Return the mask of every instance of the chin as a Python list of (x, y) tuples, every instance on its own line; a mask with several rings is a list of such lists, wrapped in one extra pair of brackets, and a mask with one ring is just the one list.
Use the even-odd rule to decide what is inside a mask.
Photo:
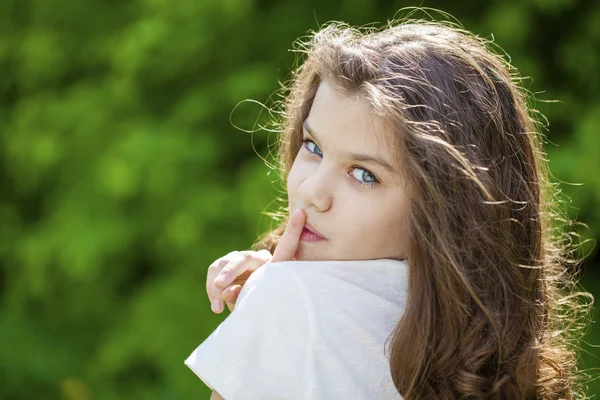
[(311, 251), (312, 249), (299, 248), (293, 260), (300, 261), (330, 261), (343, 260), (343, 257), (336, 257), (332, 254), (322, 253), (324, 252)]
[(298, 249), (294, 257), (294, 260), (299, 261), (312, 261), (323, 260), (323, 258), (319, 257), (319, 254), (311, 249), (307, 249), (306, 247), (301, 244)]

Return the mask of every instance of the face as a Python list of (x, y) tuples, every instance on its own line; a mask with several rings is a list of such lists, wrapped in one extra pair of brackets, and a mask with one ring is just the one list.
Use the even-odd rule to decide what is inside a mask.
[(305, 227), (295, 258), (299, 260), (352, 260), (385, 258), (404, 259), (407, 236), (409, 196), (401, 169), (402, 163), (394, 149), (396, 141), (383, 120), (373, 112), (370, 105), (358, 95), (347, 96), (334, 90), (324, 81), (319, 87), (309, 115), (304, 122), (303, 145), (296, 157), (289, 174), (287, 187), (290, 212), (297, 207), (303, 208), (307, 215)]

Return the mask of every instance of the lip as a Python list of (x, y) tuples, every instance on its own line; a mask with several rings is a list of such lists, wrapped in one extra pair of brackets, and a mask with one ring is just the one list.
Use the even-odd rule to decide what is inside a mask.
[(306, 221), (304, 228), (311, 232), (312, 233), (318, 236), (322, 239), (326, 239), (324, 236), (311, 225), (307, 222)]

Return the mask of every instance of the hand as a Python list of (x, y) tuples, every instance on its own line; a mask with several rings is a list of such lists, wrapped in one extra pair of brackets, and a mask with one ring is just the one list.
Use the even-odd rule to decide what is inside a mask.
[(306, 218), (304, 210), (298, 209), (292, 215), (276, 249), (272, 256), (267, 250), (255, 251), (234, 251), (216, 260), (208, 268), (206, 288), (213, 312), (220, 313), (224, 310), (224, 302), (232, 312), (242, 287), (248, 278), (253, 272), (266, 263), (292, 260), (297, 250), (300, 238)]
[(243, 285), (250, 275), (258, 268), (271, 260), (272, 256), (269, 251), (265, 250), (260, 251), (234, 251), (219, 259), (212, 263), (208, 268), (206, 288), (213, 312), (220, 313), (223, 311), (223, 301), (227, 304), (231, 312), (236, 299)]

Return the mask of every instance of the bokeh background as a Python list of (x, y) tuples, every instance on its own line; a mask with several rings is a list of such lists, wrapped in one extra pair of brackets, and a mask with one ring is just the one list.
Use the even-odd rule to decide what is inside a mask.
[[(466, 28), (501, 45), (526, 79), (525, 86), (539, 98), (535, 106), (549, 119), (547, 150), (556, 182), (571, 200), (562, 206), (570, 217), (588, 225), (579, 229), (583, 239), (598, 240), (600, 231), (600, 2), (580, 0), (428, 1), (418, 4), (403, 1), (363, 0), (332, 1), (216, 0), (0, 0), (0, 399), (165, 399), (172, 400), (208, 398), (209, 391), (183, 364), (184, 359), (226, 316), (212, 314), (205, 292), (206, 269), (213, 260), (235, 249), (246, 249), (270, 222), (261, 212), (272, 210), (280, 187), (259, 156), (266, 157), (275, 137), (260, 129), (252, 135), (237, 128), (251, 130), (270, 118), (264, 107), (295, 64), (292, 41), (329, 20), (342, 20), (355, 25), (388, 21), (402, 7), (419, 5), (441, 9), (456, 16)], [(582, 286), (600, 298), (600, 261), (597, 248), (590, 244), (581, 248), (589, 255), (582, 267)], [(581, 364), (584, 368), (600, 367), (600, 349), (584, 343)], [(594, 324), (585, 341), (600, 345), (600, 327)], [(588, 394), (600, 394), (600, 383), (592, 382)]]

